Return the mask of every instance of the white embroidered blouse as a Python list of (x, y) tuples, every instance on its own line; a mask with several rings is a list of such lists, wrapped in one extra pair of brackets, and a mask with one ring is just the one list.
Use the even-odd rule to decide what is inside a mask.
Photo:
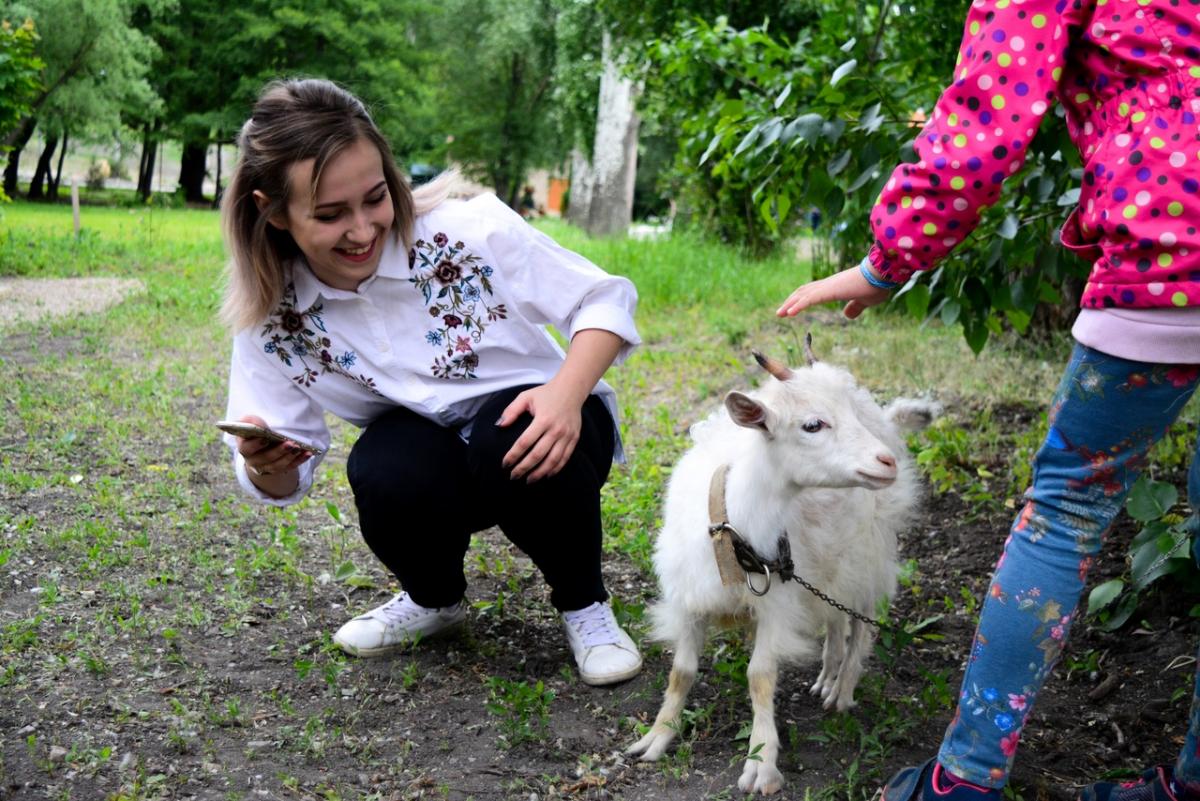
[[(632, 282), (609, 274), (532, 227), (492, 194), (465, 201), (447, 201), (416, 220), (412, 249), (407, 253), (389, 237), (376, 273), (352, 292), (326, 286), (300, 258), (287, 269), (285, 297), (265, 322), (234, 336), (227, 419), (258, 414), (276, 431), (326, 449), (330, 441), (324, 410), (362, 428), (389, 409), (402, 406), (442, 425), (459, 428), (465, 438), (477, 410), (490, 394), (521, 384), (544, 384), (557, 373), (565, 353), (545, 328), (551, 325), (570, 341), (577, 331), (594, 328), (609, 330), (625, 340), (616, 362), (623, 361), (640, 341), (633, 318), (637, 297)], [(248, 479), (243, 460), (234, 448), (234, 466), (241, 488), (259, 501), (282, 506), (298, 501), (310, 489), (319, 456), (300, 467), (300, 485), (292, 495), (276, 499), (265, 494)], [(602, 380), (594, 390), (617, 421), (614, 390)], [(618, 437), (617, 458), (624, 458)]]

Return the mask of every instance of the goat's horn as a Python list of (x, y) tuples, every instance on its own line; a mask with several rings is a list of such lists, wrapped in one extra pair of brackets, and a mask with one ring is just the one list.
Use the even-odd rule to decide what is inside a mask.
[(813, 352), (811, 347), (812, 343), (812, 333), (807, 331), (804, 343), (804, 354), (808, 365), (811, 366), (818, 361)]
[(779, 380), (784, 381), (788, 380), (793, 377), (793, 373), (787, 366), (780, 362), (764, 355), (755, 349), (752, 354), (760, 366)]

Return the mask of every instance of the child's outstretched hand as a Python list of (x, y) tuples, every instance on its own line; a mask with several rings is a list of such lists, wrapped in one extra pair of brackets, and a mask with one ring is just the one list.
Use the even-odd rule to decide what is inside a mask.
[(888, 299), (890, 292), (873, 286), (866, 280), (857, 266), (844, 270), (826, 278), (804, 284), (796, 289), (784, 302), (776, 312), (779, 317), (790, 317), (811, 306), (822, 303), (834, 301), (847, 301), (842, 313), (848, 318), (853, 319), (857, 317), (867, 308), (882, 303)]

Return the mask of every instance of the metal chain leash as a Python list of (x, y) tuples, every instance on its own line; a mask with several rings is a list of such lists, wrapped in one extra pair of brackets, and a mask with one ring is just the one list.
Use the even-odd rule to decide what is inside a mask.
[[(780, 577), (784, 582), (794, 581), (827, 604), (859, 621), (880, 631), (890, 630), (889, 627), (849, 607), (830, 596), (795, 572), (789, 542), (785, 536), (781, 536), (778, 545), (778, 554), (775, 559), (768, 562), (764, 561), (730, 524), (725, 523), (720, 526), (734, 535), (734, 549), (738, 562), (746, 573), (746, 583), (750, 592), (761, 597), (769, 591), (773, 574)], [(750, 578), (752, 574), (766, 575), (766, 584), (761, 590), (755, 586)]]
[(832, 607), (880, 631), (888, 630), (889, 627), (858, 612), (837, 601), (798, 575), (794, 575), (793, 580), (798, 583), (814, 595)]

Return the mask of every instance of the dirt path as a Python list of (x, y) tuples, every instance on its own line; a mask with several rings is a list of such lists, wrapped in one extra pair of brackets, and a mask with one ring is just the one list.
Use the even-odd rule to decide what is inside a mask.
[(91, 277), (34, 279), (28, 278), (0, 278), (0, 329), (42, 318), (97, 313), (131, 296), (145, 291), (144, 285), (136, 279), (126, 279)]

